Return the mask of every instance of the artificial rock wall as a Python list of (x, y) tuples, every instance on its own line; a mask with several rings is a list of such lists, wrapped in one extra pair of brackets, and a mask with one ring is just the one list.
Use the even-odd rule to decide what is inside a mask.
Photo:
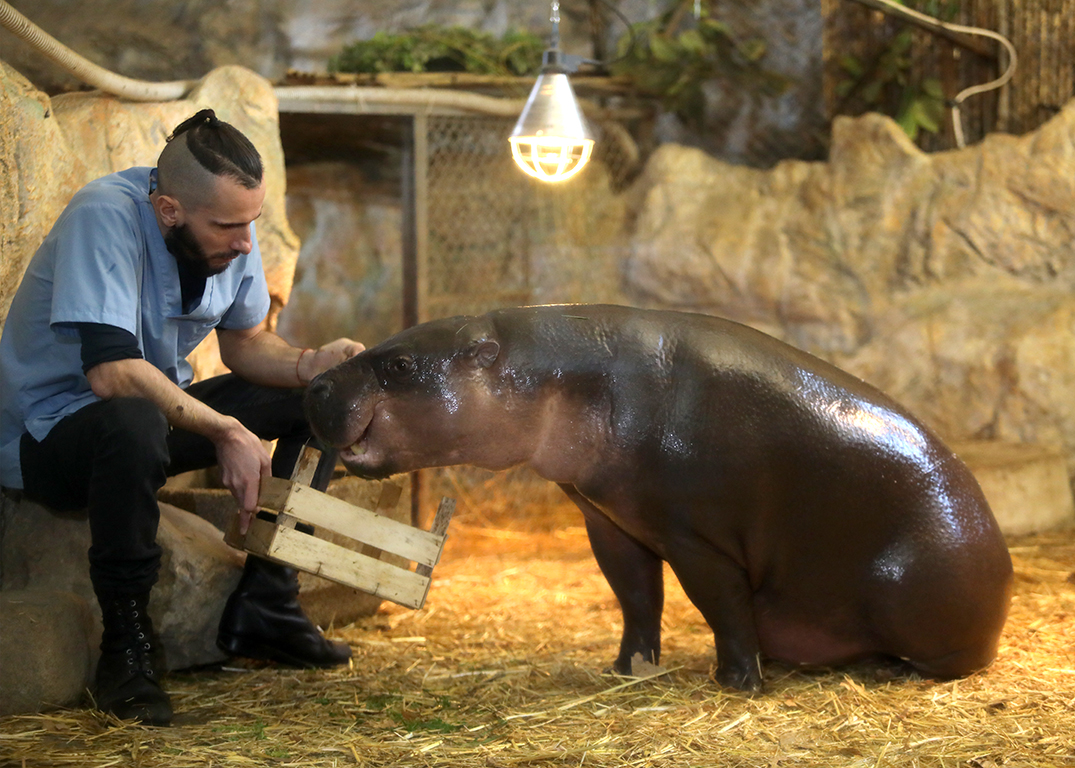
[(835, 120), (827, 162), (784, 161), (767, 171), (732, 165), (690, 148), (665, 143), (648, 161), (643, 173), (626, 193), (619, 247), (591, 251), (615, 262), (594, 274), (619, 273), (624, 303), (723, 315), (756, 327), (845, 368), (897, 398), (938, 431), (975, 470), (1005, 531), (1014, 534), (1075, 523), (1071, 492), (1075, 468), (1075, 100), (1049, 122), (1025, 136), (996, 135), (962, 150), (928, 154), (917, 149), (893, 121), (876, 114)]
[(690, 149), (665, 144), (652, 158), (634, 188), (621, 263), (625, 293), (633, 303), (688, 309), (727, 316), (754, 325), (846, 368), (905, 403), (950, 441), (986, 440), (1063, 446), (1071, 476), (1075, 476), (1075, 101), (1049, 122), (1026, 136), (994, 135), (967, 149), (934, 154), (919, 152), (892, 120), (876, 115), (836, 120), (829, 162), (786, 161), (767, 171), (731, 166)]

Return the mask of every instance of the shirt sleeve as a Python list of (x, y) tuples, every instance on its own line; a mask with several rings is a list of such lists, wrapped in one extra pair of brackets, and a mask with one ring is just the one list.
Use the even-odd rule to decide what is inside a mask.
[(137, 211), (131, 216), (120, 207), (108, 204), (87, 203), (66, 211), (49, 236), (57, 238), (52, 307), (50, 322), (54, 329), (72, 331), (75, 323), (92, 323), (109, 325), (137, 335), (140, 306), (142, 235), (137, 226)]
[(136, 337), (127, 331), (110, 325), (91, 323), (78, 323), (76, 326), (81, 339), (81, 351), (82, 369), (84, 373), (102, 363), (126, 359), (143, 359)]

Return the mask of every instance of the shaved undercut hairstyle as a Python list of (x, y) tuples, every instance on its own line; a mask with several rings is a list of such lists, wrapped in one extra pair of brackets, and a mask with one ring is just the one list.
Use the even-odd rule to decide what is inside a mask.
[(175, 128), (158, 160), (158, 186), (160, 193), (175, 196), (189, 205), (211, 200), (216, 177), (227, 177), (247, 189), (256, 189), (261, 185), (263, 177), (263, 165), (260, 155), (247, 137), (232, 125), (217, 118), (213, 109), (203, 109)]

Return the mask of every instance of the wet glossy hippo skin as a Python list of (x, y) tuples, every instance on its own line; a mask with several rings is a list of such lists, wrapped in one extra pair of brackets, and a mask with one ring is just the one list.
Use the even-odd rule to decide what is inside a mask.
[(375, 478), (425, 467), (470, 464), (496, 470), (527, 463), (541, 476), (558, 483), (583, 511), (593, 552), (622, 607), (625, 628), (615, 669), (627, 673), (634, 653), (658, 662), (663, 595), (662, 562), (666, 560), (715, 633), (718, 683), (756, 691), (765, 657), (806, 665), (834, 665), (880, 655), (904, 658), (926, 677), (949, 678), (972, 673), (993, 661), (1009, 604), (1012, 576), (1010, 556), (985, 499), (970, 472), (935, 435), (884, 394), (823, 361), (742, 325), (703, 315), (596, 305), (509, 308), (483, 316), (442, 319), (406, 330), (320, 376), (307, 390), (307, 413), (320, 438), (343, 449), (342, 458), (354, 473)]

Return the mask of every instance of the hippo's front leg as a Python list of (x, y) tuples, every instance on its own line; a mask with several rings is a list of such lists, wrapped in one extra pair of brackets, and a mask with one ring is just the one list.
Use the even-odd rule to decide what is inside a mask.
[(632, 675), (632, 659), (637, 653), (646, 661), (657, 665), (660, 657), (660, 623), (663, 606), (663, 561), (647, 547), (621, 530), (572, 486), (560, 485), (583, 512), (591, 548), (602, 572), (620, 603), (624, 624), (619, 655), (612, 667), (618, 674)]

